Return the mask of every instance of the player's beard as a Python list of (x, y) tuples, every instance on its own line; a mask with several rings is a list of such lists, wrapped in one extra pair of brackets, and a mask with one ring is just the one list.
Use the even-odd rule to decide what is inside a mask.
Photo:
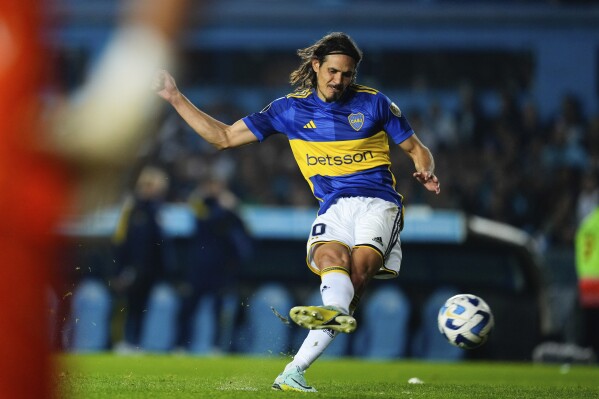
[(346, 87), (342, 85), (328, 85), (327, 88), (327, 94), (331, 93), (330, 96), (325, 96), (327, 102), (333, 102), (338, 100), (342, 97), (345, 92)]

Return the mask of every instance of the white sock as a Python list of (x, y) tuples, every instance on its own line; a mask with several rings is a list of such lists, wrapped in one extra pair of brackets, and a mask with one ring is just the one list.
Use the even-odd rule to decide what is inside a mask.
[(349, 310), (350, 304), (354, 296), (354, 289), (349, 274), (343, 269), (336, 267), (329, 268), (325, 268), (321, 274), (321, 283), (320, 288), (322, 300), (325, 306), (334, 306), (340, 308), (344, 313), (349, 314)]
[[(339, 308), (345, 313), (349, 313), (349, 306), (354, 296), (354, 288), (348, 273), (346, 270), (340, 267), (330, 267), (322, 270), (321, 275), (321, 283), (320, 288), (322, 300), (325, 306), (334, 306)], [(301, 371), (305, 371), (327, 348), (337, 335), (336, 331), (327, 329), (323, 330), (311, 330), (291, 362), (285, 368), (285, 372), (291, 368), (298, 367)]]
[(310, 330), (306, 338), (291, 362), (285, 367), (285, 371), (286, 371), (294, 367), (299, 367), (300, 371), (305, 371), (325, 350), (337, 335), (336, 331), (328, 330)]

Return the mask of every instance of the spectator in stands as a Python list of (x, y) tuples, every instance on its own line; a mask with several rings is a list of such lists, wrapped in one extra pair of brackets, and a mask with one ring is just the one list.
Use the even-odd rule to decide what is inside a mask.
[(175, 268), (175, 256), (172, 242), (165, 235), (161, 227), (160, 212), (168, 187), (168, 175), (160, 168), (153, 166), (145, 166), (141, 172), (137, 180), (133, 196), (125, 202), (113, 239), (117, 272), (111, 284), (116, 293), (123, 296), (126, 302), (126, 312), (123, 349), (138, 345), (140, 341), (144, 312), (146, 308), (150, 292), (156, 283), (172, 278)]
[(473, 86), (469, 83), (463, 83), (459, 89), (460, 104), (456, 116), (457, 130), (458, 138), (461, 143), (470, 143), (480, 148), (483, 142), (486, 126), (486, 118), (483, 112), (476, 92)]
[[(455, 148), (459, 144), (455, 115), (442, 108), (441, 104), (437, 101), (432, 101), (424, 117), (425, 121), (425, 126), (431, 130), (435, 138), (435, 141), (438, 147), (442, 150), (450, 148)], [(431, 151), (435, 151), (436, 147), (431, 147)]]
[(553, 124), (553, 131), (559, 141), (559, 158), (560, 166), (571, 167), (580, 170), (586, 169), (589, 161), (587, 150), (583, 145), (583, 141), (586, 133), (586, 125), (579, 100), (574, 95), (565, 95), (562, 100), (561, 108)]
[(536, 104), (531, 101), (527, 101), (522, 105), (521, 118), (522, 123), (519, 132), (523, 144), (528, 148), (530, 148), (532, 141), (541, 139), (544, 136), (545, 130), (542, 122), (540, 118)]
[[(187, 257), (180, 287), (183, 299), (183, 304), (180, 316), (180, 327), (179, 347), (188, 348), (192, 339), (195, 313), (201, 300), (210, 297), (214, 300), (216, 315), (222, 315), (222, 306), (226, 295), (234, 295), (238, 292), (239, 276), (242, 265), (252, 257), (253, 242), (236, 210), (237, 200), (222, 180), (208, 178), (200, 183), (188, 201), (195, 217), (195, 230), (186, 247)], [(232, 330), (234, 320), (218, 317), (214, 321), (220, 332), (219, 336), (231, 336), (223, 332)], [(215, 349), (227, 352), (229, 343), (217, 341), (211, 343)], [(220, 324), (221, 319), (225, 321), (226, 325)]]
[(599, 177), (595, 171), (589, 170), (582, 178), (581, 189), (577, 199), (576, 210), (576, 216), (578, 225), (599, 206)]
[(599, 171), (599, 114), (596, 114), (591, 120), (589, 124), (588, 131), (586, 135), (584, 140), (584, 144), (585, 148), (589, 150), (589, 169), (596, 171)]
[(495, 122), (500, 122), (505, 125), (510, 129), (518, 132), (522, 126), (522, 111), (515, 93), (507, 88), (504, 88), (499, 94), (500, 103), (498, 115), (495, 118)]

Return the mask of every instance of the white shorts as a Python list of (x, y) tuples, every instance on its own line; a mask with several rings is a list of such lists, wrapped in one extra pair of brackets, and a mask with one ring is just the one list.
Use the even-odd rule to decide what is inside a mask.
[(341, 198), (323, 214), (318, 216), (313, 223), (309, 239), (307, 243), (307, 264), (315, 274), (321, 274), (314, 262), (313, 255), (314, 250), (318, 244), (330, 242), (338, 242), (346, 246), (350, 252), (356, 247), (368, 247), (378, 252), (383, 260), (383, 265), (374, 278), (385, 279), (397, 277), (399, 272), (402, 258), (401, 244), (399, 234), (403, 226), (403, 217), (401, 209), (394, 203), (377, 198), (363, 197)]

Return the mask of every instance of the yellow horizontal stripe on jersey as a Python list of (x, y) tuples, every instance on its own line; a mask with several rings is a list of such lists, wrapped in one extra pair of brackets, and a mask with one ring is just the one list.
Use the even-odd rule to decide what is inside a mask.
[(296, 161), (305, 179), (309, 182), (309, 178), (316, 175), (329, 176), (339, 176), (351, 174), (375, 167), (390, 164), (388, 138), (383, 130), (370, 137), (361, 139), (342, 141), (314, 142), (295, 139), (289, 141)]

